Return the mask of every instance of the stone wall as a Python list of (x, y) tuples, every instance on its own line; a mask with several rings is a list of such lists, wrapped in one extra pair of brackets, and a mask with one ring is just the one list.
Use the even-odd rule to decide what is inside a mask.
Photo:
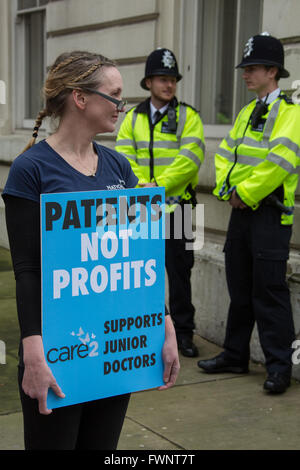
[[(145, 98), (148, 94), (138, 85), (144, 73), (144, 66), (147, 55), (157, 47), (168, 47), (174, 51), (178, 59), (180, 69), (184, 76), (178, 87), (178, 98), (193, 105), (197, 85), (195, 64), (193, 58), (197, 49), (197, 31), (196, 14), (198, 0), (61, 0), (50, 2), (47, 6), (46, 37), (47, 65), (51, 64), (60, 52), (77, 49), (96, 51), (116, 60), (124, 80), (124, 97), (132, 106)], [(224, 261), (222, 249), (230, 212), (229, 204), (218, 202), (212, 195), (214, 184), (214, 154), (222, 138), (228, 131), (228, 126), (205, 126), (206, 157), (199, 173), (198, 200), (205, 208), (205, 241), (203, 249), (195, 253), (195, 265), (192, 278), (193, 288), (193, 300), (196, 307), (196, 319), (197, 333), (221, 346), (224, 339), (227, 311), (229, 301), (224, 273)], [(17, 129), (15, 123), (15, 92), (12, 83), (18, 84), (18, 77), (14, 77), (15, 45), (12, 29), (15, 24), (13, 4), (10, 0), (2, 0), (0, 6), (0, 79), (8, 83), (6, 105), (1, 104), (0, 127), (0, 191), (4, 187), (10, 164), (25, 146), (31, 134), (29, 130)], [(286, 52), (286, 67), (291, 73), (291, 77), (280, 82), (283, 89), (291, 90), (293, 81), (300, 79), (300, 39), (298, 23), (300, 5), (298, 0), (263, 0), (263, 29), (282, 39)], [(300, 328), (300, 286), (299, 282), (300, 264), (300, 229), (299, 192), (298, 188), (291, 256), (289, 262), (289, 279), (297, 334)], [(0, 197), (0, 245), (8, 247), (2, 199)], [(255, 331), (251, 346), (252, 358), (263, 362), (263, 357)], [(104, 145), (114, 147), (115, 134), (98, 136)], [(40, 139), (47, 134), (40, 132)]]

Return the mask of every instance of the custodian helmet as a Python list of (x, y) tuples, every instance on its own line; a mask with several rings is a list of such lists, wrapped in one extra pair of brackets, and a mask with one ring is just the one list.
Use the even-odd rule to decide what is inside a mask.
[(178, 73), (178, 67), (176, 59), (173, 53), (169, 49), (163, 48), (158, 48), (149, 55), (146, 62), (145, 69), (145, 76), (140, 83), (141, 87), (146, 90), (148, 90), (146, 83), (146, 79), (152, 76), (158, 75), (162, 75), (175, 76), (177, 81), (181, 80), (182, 76)]
[(261, 33), (263, 34), (252, 36), (254, 37), (249, 38), (245, 46), (241, 63), (237, 65), (237, 68), (241, 68), (245, 67), (249, 65), (258, 65), (256, 64), (275, 66), (279, 68), (280, 77), (286, 78), (289, 77), (289, 73), (284, 67), (284, 50), (281, 42), (276, 37), (271, 36), (267, 33)]

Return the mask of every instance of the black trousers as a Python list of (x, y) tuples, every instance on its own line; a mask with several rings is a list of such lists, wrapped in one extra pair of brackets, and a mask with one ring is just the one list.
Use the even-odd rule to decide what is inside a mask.
[(122, 395), (65, 407), (54, 409), (50, 415), (43, 415), (38, 412), (38, 403), (36, 399), (32, 399), (23, 392), (21, 385), (24, 371), (23, 367), (19, 367), (19, 388), (23, 414), (25, 450), (115, 450), (117, 446), (122, 427), (129, 402), (130, 394)]
[(277, 372), (291, 374), (291, 358), (292, 350), (291, 345), (295, 338), (293, 318), (290, 300), (290, 295), (286, 280), (286, 267), (289, 254), (289, 244), (292, 230), (291, 226), (285, 226), (280, 223), (280, 213), (277, 208), (266, 205), (262, 205), (257, 211), (233, 209), (229, 225), (224, 251), (227, 282), (231, 302), (229, 309), (224, 346), (225, 350), (224, 355), (234, 362), (247, 364), (250, 356), (249, 345), (254, 325), (256, 320), (260, 342), (265, 356), (267, 372)]
[(188, 204), (185, 211), (183, 205), (177, 209), (186, 217), (177, 217), (171, 212), (169, 221), (170, 225), (166, 231), (171, 237), (166, 238), (165, 251), (165, 261), (168, 278), (169, 294), (169, 307), (171, 316), (173, 320), (177, 338), (188, 337), (192, 339), (195, 326), (194, 321), (194, 317), (195, 309), (192, 303), (191, 280), (191, 273), (194, 262), (194, 251), (186, 248), (187, 243), (192, 244), (192, 219), (191, 214), (192, 206)]

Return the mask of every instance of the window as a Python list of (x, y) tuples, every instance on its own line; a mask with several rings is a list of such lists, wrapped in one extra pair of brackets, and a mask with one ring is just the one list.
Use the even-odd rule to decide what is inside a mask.
[(199, 0), (197, 18), (197, 42), (199, 46), (196, 53), (196, 81), (199, 85), (195, 91), (195, 104), (200, 113), (204, 123), (209, 125), (226, 124), (230, 125), (243, 105), (249, 101), (253, 95), (248, 92), (241, 78), (241, 72), (236, 72), (235, 67), (241, 60), (244, 46), (248, 38), (260, 32), (262, 0)]
[(45, 53), (46, 35), (45, 28), (46, 6), (49, 0), (18, 0), (16, 12), (16, 64), (15, 68), (16, 82), (16, 106), (17, 110), (16, 115), (16, 123), (17, 127), (32, 127), (32, 123), (43, 106), (41, 91), (45, 75), (46, 67)]

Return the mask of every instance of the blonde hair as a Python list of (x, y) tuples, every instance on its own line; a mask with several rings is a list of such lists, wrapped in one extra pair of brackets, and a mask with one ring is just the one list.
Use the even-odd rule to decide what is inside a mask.
[(61, 117), (64, 111), (67, 98), (73, 89), (78, 88), (98, 88), (101, 83), (101, 74), (97, 73), (103, 67), (116, 67), (115, 62), (101, 55), (82, 51), (73, 51), (73, 52), (61, 54), (50, 68), (42, 91), (45, 105), (44, 109), (39, 112), (36, 119), (31, 140), (25, 148), (23, 152), (32, 147), (35, 143), (38, 136), (38, 132), (44, 118), (48, 116), (54, 118)]

